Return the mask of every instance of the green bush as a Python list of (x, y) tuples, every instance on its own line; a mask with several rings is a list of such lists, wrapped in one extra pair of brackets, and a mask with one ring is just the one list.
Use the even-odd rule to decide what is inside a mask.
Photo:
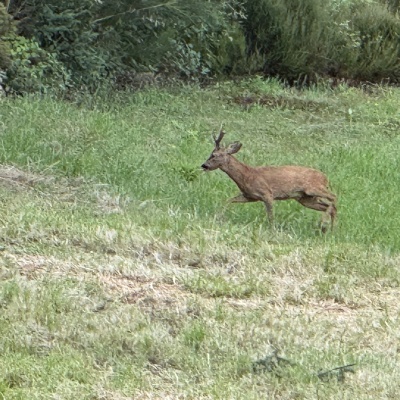
[(333, 76), (374, 81), (386, 79), (398, 82), (400, 69), (399, 59), (400, 45), (398, 38), (400, 34), (400, 20), (398, 14), (390, 11), (395, 9), (394, 2), (390, 6), (385, 2), (362, 0), (343, 1), (339, 0), (300, 0), (296, 2), (288, 0), (248, 0), (245, 4), (248, 17), (243, 22), (246, 38), (248, 56), (258, 56), (259, 62), (258, 68), (266, 74), (279, 76), (290, 81), (314, 80), (321, 76)]
[(359, 37), (358, 55), (356, 63), (352, 68), (351, 74), (355, 77), (363, 80), (378, 81), (386, 79), (397, 82), (400, 78), (400, 65), (399, 61), (400, 51), (400, 20), (397, 14), (392, 14), (386, 6), (372, 3), (364, 3), (363, 7), (354, 7), (353, 20), (352, 18), (353, 31), (358, 33)]
[[(94, 2), (90, 0), (29, 0), (23, 1), (17, 0), (12, 3), (14, 16), (21, 21), (18, 26), (19, 35), (38, 43), (40, 48), (53, 55), (57, 61), (62, 63), (70, 78), (69, 83), (80, 89), (84, 87), (93, 90), (121, 75), (147, 71), (158, 71), (190, 79), (217, 73), (226, 68), (232, 70), (231, 63), (239, 57), (231, 54), (239, 48), (234, 44), (232, 48), (233, 37), (243, 36), (238, 27), (238, 16), (242, 14), (241, 2), (237, 0), (216, 1), (194, 0), (173, 2), (162, 0), (144, 2), (140, 0), (121, 0), (113, 2)], [(244, 47), (241, 43), (241, 53), (244, 54)], [(22, 18), (27, 14), (30, 18)]]
[(399, 11), (400, 9), (400, 0), (382, 0), (383, 4), (387, 6), (389, 10), (395, 13)]
[(264, 64), (259, 66), (267, 75), (278, 75), (291, 81), (328, 70), (330, 64), (329, 55), (333, 33), (329, 10), (325, 0), (302, 0), (294, 2), (290, 0), (262, 0), (252, 1), (248, 0), (246, 4), (247, 18), (244, 22), (244, 26), (247, 42), (248, 55), (262, 54)]
[[(131, 40), (132, 31), (126, 28), (123, 36), (127, 41), (125, 47), (124, 65), (132, 65), (133, 67), (157, 70), (166, 74), (191, 79), (196, 79), (216, 74), (222, 74), (227, 71), (237, 70), (236, 65), (240, 59), (245, 60), (245, 50), (244, 37), (239, 24), (239, 18), (245, 15), (241, 2), (236, 0), (219, 1), (215, 0), (211, 1), (186, 0), (177, 2), (177, 6), (168, 6), (167, 3), (162, 7), (150, 11), (146, 10), (141, 11), (142, 21), (136, 20), (134, 36), (135, 40)], [(123, 24), (124, 28), (129, 25)]]
[(311, 82), (327, 76), (374, 81), (386, 79), (397, 82), (400, 77), (399, 59), (400, 51), (400, 21), (398, 13), (398, 0), (199, 0), (117, 0), (113, 2), (82, 0), (14, 0), (10, 5), (10, 12), (19, 23), (16, 35), (12, 33), (12, 25), (4, 6), (0, 7), (0, 68), (7, 71), (8, 84), (11, 90), (22, 92), (44, 92), (54, 89), (88, 90), (92, 93), (101, 87), (113, 84), (118, 88), (135, 88), (130, 83), (138, 73), (153, 71), (188, 80), (263, 72), (265, 75), (278, 77), (293, 83)]
[(51, 90), (61, 89), (62, 90), (66, 88), (70, 79), (68, 72), (64, 68), (63, 64), (58, 61), (56, 55), (42, 49), (35, 40), (26, 38), (22, 36), (12, 35), (6, 39), (10, 49), (11, 64), (7, 70), (7, 85), (9, 91), (20, 93), (47, 92)]
[(69, 84), (79, 89), (84, 88), (95, 90), (100, 86), (119, 77), (129, 76), (138, 72), (157, 71), (187, 79), (196, 79), (213, 74), (220, 74), (226, 71), (240, 71), (238, 60), (244, 60), (245, 48), (243, 34), (238, 23), (239, 17), (244, 15), (240, 0), (210, 1), (189, 0), (173, 2), (162, 0), (150, 0), (146, 2), (139, 0), (121, 0), (113, 2), (94, 2), (90, 0), (29, 0), (23, 1), (17, 0), (11, 4), (15, 18), (19, 19), (18, 34), (39, 44), (40, 48), (54, 56), (63, 66), (69, 77)]
[(32, 18), (26, 22), (22, 21), (19, 26), (21, 33), (28, 37), (32, 31), (32, 37), (49, 56), (49, 61), (53, 61), (52, 57), (61, 63), (69, 78), (69, 85), (73, 85), (77, 88), (86, 87), (93, 90), (103, 83), (113, 62), (114, 42), (109, 43), (108, 48), (99, 44), (101, 34), (98, 30), (94, 21), (99, 5), (88, 0), (80, 1), (62, 1), (52, 0), (48, 1), (38, 0), (27, 0), (25, 4), (26, 10), (32, 12)]
[[(4, 5), (0, 2), (0, 69), (6, 69), (11, 63), (10, 52), (10, 48), (8, 44), (5, 40), (6, 37), (12, 33), (14, 29), (14, 25)], [(1, 80), (0, 83), (1, 85)]]

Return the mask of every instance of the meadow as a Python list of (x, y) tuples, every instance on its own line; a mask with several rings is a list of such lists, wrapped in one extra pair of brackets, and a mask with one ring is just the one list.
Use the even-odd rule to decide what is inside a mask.
[[(0, 98), (0, 399), (82, 399), (93, 400), (158, 399), (397, 399), (400, 388), (400, 308), (397, 296), (400, 289), (400, 181), (399, 88), (375, 85), (362, 88), (317, 86), (299, 91), (272, 80), (257, 79), (221, 83), (208, 87), (151, 88), (133, 93), (83, 96), (78, 101), (56, 100), (49, 97)], [(335, 230), (324, 235), (318, 230), (319, 214), (292, 201), (274, 203), (275, 225), (270, 227), (262, 203), (227, 205), (227, 199), (238, 194), (237, 186), (221, 171), (202, 173), (200, 166), (214, 149), (211, 136), (224, 123), (225, 143), (238, 140), (244, 145), (236, 157), (251, 165), (305, 165), (322, 170), (329, 177), (332, 191), (338, 195), (338, 215)]]

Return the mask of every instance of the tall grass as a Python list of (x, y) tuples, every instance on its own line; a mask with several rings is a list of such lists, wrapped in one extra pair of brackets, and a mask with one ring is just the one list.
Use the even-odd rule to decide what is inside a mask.
[[(314, 96), (313, 92), (305, 93), (298, 100), (299, 109), (279, 108), (266, 109), (258, 105), (246, 113), (236, 106), (226, 106), (224, 99), (217, 98), (214, 90), (191, 93), (184, 90), (178, 95), (165, 91), (151, 91), (120, 99), (106, 111), (90, 110), (48, 100), (17, 99), (6, 104), (2, 112), (4, 131), (2, 138), (3, 151), (0, 157), (1, 163), (19, 165), (37, 172), (44, 171), (60, 177), (83, 177), (96, 183), (109, 185), (110, 190), (130, 200), (128, 211), (135, 221), (149, 225), (159, 232), (172, 231), (177, 234), (186, 230), (194, 222), (206, 228), (220, 212), (228, 199), (238, 190), (224, 173), (202, 174), (199, 167), (212, 150), (211, 131), (216, 130), (223, 120), (227, 131), (226, 141), (240, 140), (244, 147), (237, 157), (252, 165), (275, 164), (299, 164), (312, 166), (322, 170), (328, 175), (333, 189), (339, 196), (339, 222), (334, 236), (336, 241), (382, 246), (396, 251), (400, 249), (396, 233), (398, 219), (393, 211), (398, 203), (396, 194), (399, 181), (397, 171), (399, 142), (392, 113), (397, 99), (395, 92), (385, 94), (383, 98), (373, 95), (363, 98), (350, 91), (342, 93), (324, 92), (320, 94), (321, 110), (312, 113), (300, 109), (308, 97)], [(288, 202), (275, 204), (278, 228), (293, 230), (298, 238), (307, 239), (312, 234), (319, 240), (313, 228), (317, 213)], [(263, 207), (259, 204), (230, 206), (223, 214), (227, 224), (248, 226), (254, 222), (268, 230)], [(291, 95), (282, 89), (282, 97)]]

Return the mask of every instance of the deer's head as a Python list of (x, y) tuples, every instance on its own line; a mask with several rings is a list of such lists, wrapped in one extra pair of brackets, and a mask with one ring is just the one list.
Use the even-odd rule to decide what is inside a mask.
[(223, 165), (227, 163), (231, 155), (236, 153), (241, 149), (242, 144), (238, 142), (231, 143), (227, 148), (220, 147), (220, 144), (225, 133), (225, 132), (221, 130), (217, 139), (214, 136), (215, 147), (209, 158), (201, 166), (204, 171), (211, 171), (219, 168)]

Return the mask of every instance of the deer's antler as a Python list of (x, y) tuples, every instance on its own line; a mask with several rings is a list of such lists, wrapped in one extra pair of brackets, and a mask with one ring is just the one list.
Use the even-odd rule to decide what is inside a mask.
[(223, 127), (222, 123), (221, 126), (218, 137), (216, 138), (214, 134), (213, 136), (215, 144), (215, 148), (218, 149), (220, 148), (220, 144), (225, 134), (225, 133), (222, 129), (222, 125)]

